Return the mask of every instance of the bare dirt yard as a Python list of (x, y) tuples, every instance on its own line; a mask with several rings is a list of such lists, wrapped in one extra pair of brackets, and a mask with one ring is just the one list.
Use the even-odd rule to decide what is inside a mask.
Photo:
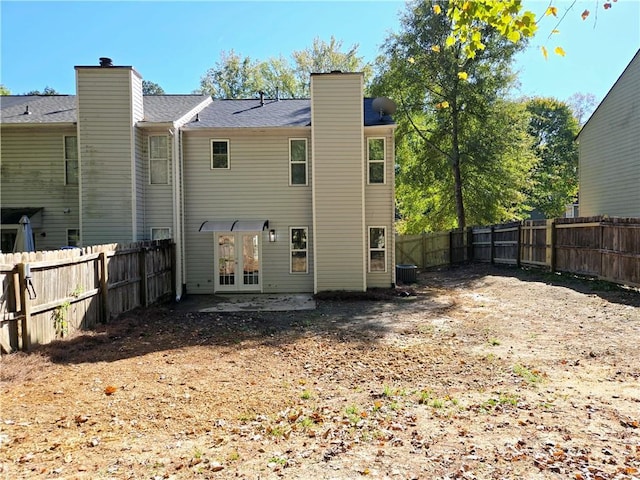
[(640, 479), (640, 293), (603, 283), (535, 272), (476, 265), (422, 273), (416, 286), (368, 295), (368, 299), (319, 299), (317, 310), (303, 312), (185, 313), (171, 305), (131, 312), (101, 328), (24, 354), (5, 355), (0, 366), (0, 477), (39, 479), (229, 479), (347, 479), (370, 478), (409, 479)]

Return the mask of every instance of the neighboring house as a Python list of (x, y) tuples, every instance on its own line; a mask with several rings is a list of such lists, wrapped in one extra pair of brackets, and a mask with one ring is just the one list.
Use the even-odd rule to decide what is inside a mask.
[(176, 244), (176, 285), (178, 298), (185, 287), (189, 293), (239, 292), (314, 292), (332, 290), (362, 291), (374, 287), (389, 287), (395, 283), (394, 252), (394, 122), (385, 112), (374, 111), (371, 99), (363, 99), (363, 74), (338, 72), (311, 75), (311, 100), (256, 99), (252, 100), (216, 100), (200, 95), (142, 96), (142, 78), (132, 67), (112, 66), (109, 59), (101, 59), (101, 66), (76, 66), (77, 96), (1, 96), (2, 226), (3, 251), (12, 244), (16, 215), (26, 214), (32, 217), (37, 249), (55, 249), (66, 246), (172, 238)]
[(604, 215), (622, 217), (640, 217), (640, 49), (578, 134), (579, 150), (579, 164), (580, 196), (579, 213), (581, 217)]

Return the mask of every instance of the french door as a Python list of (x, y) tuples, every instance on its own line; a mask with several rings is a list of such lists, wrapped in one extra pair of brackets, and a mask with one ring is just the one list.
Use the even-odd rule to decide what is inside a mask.
[(215, 291), (222, 292), (261, 291), (262, 286), (261, 263), (261, 232), (226, 232), (224, 233), (215, 233), (216, 244), (215, 259), (217, 270), (215, 277)]

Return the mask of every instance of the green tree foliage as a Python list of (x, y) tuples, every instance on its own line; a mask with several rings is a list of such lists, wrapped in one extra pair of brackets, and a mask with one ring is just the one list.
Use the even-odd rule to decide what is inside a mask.
[(142, 83), (142, 87), (143, 95), (164, 95), (165, 93), (164, 89), (158, 84), (151, 81), (143, 80)]
[(220, 59), (215, 66), (209, 69), (201, 79), (199, 92), (209, 94), (215, 98), (227, 99), (238, 98), (253, 98), (260, 89), (260, 84), (259, 71), (257, 62), (248, 57), (243, 57), (232, 50), (229, 52), (221, 52)]
[(262, 90), (268, 98), (305, 98), (309, 97), (309, 75), (316, 72), (320, 73), (336, 70), (365, 72), (365, 81), (370, 79), (373, 68), (357, 55), (358, 45), (354, 45), (346, 52), (342, 51), (343, 43), (332, 37), (328, 43), (316, 38), (312, 46), (292, 53), (292, 62), (281, 56), (263, 61), (254, 60), (249, 57), (243, 57), (233, 51), (221, 53), (220, 60), (202, 76), (198, 92), (209, 94), (216, 98), (253, 98)]
[(11, 93), (9, 89), (7, 88), (2, 84), (0, 84), (0, 96), (11, 95)]
[(358, 44), (352, 45), (347, 51), (343, 51), (343, 42), (335, 39), (332, 35), (328, 43), (317, 37), (314, 40), (312, 46), (305, 49), (293, 52), (292, 56), (295, 65), (294, 69), (299, 88), (299, 92), (300, 96), (309, 97), (309, 79), (311, 73), (323, 73), (337, 70), (347, 72), (364, 72), (365, 84), (370, 81), (373, 71), (372, 66), (364, 62), (363, 57), (358, 56)]
[(578, 187), (578, 151), (575, 138), (579, 130), (578, 122), (574, 117), (570, 107), (565, 103), (552, 98), (535, 98), (528, 101), (526, 105), (527, 110), (530, 114), (529, 133), (534, 139), (533, 150), (539, 161), (531, 173), (531, 183), (527, 193), (529, 205), (544, 214), (546, 218), (552, 218), (560, 216), (564, 213), (566, 205), (574, 200)]
[(58, 95), (60, 94), (56, 90), (51, 87), (47, 86), (46, 85), (43, 91), (35, 90), (30, 91), (24, 94), (25, 95), (42, 95), (46, 96), (51, 95)]
[(406, 233), (464, 227), (468, 224), (487, 224), (521, 217), (526, 209), (523, 203), (527, 174), (535, 161), (527, 131), (528, 115), (522, 106), (505, 100), (514, 80), (510, 67), (512, 57), (520, 47), (491, 31), (485, 32), (485, 48), (470, 57), (460, 45), (445, 46), (452, 26), (449, 17), (436, 13), (433, 1), (422, 1), (409, 5), (401, 20), (401, 32), (389, 37), (384, 47), (385, 56), (378, 58), (379, 75), (374, 79), (372, 93), (391, 96), (398, 102), (397, 159), (398, 163), (397, 192), (398, 207), (403, 217), (398, 228)]
[(568, 98), (566, 103), (571, 107), (574, 116), (580, 126), (584, 125), (598, 105), (598, 101), (595, 95), (591, 93), (582, 93), (578, 92), (573, 94)]
[[(525, 42), (537, 34), (541, 18), (550, 17), (556, 20), (548, 32), (548, 39), (560, 32), (558, 28), (567, 14), (571, 12), (576, 5), (576, 1), (571, 2), (564, 12), (560, 12), (557, 5), (560, 1), (552, 0), (541, 4), (545, 10), (538, 15), (533, 12), (524, 9), (522, 0), (449, 0), (444, 8), (435, 3), (434, 7), (435, 13), (446, 15), (451, 21), (451, 27), (450, 34), (447, 40), (447, 45), (459, 45), (469, 57), (474, 56), (476, 52), (485, 49), (485, 36), (488, 28), (514, 43)], [(604, 0), (601, 4), (604, 10), (609, 10), (617, 0), (608, 1)], [(583, 21), (590, 17), (591, 12), (585, 8), (580, 14)], [(561, 46), (556, 46), (553, 51), (557, 54), (564, 57), (565, 53)], [(546, 59), (548, 55), (547, 46), (541, 45), (541, 51)], [(600, 2), (594, 2), (594, 7), (599, 7)]]

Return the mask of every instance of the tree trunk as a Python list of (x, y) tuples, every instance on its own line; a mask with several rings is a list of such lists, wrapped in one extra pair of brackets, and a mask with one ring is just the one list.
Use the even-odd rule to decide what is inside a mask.
[(458, 230), (462, 231), (466, 226), (463, 198), (462, 181), (460, 166), (459, 135), (458, 114), (458, 109), (457, 101), (454, 99), (451, 106), (452, 110), (452, 148), (451, 159), (454, 178), (454, 187), (456, 206), (456, 213), (458, 226)]

